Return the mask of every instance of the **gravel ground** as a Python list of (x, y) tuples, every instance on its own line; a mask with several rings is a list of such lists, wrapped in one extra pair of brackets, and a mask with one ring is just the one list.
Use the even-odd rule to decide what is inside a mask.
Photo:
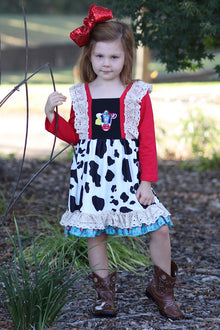
[[(219, 257), (220, 253), (219, 240), (220, 198), (220, 173), (219, 169), (200, 172), (180, 168), (178, 161), (161, 161), (159, 167), (159, 182), (154, 186), (161, 200), (172, 213), (172, 219), (175, 226), (171, 230), (172, 256), (179, 268), (179, 273), (175, 290), (176, 300), (184, 314), (184, 320), (172, 321), (161, 316), (155, 304), (145, 296), (145, 289), (152, 276), (152, 269), (143, 270), (135, 274), (123, 271), (118, 273), (116, 300), (118, 315), (114, 318), (95, 318), (90, 312), (93, 302), (94, 292), (90, 278), (83, 276), (75, 283), (80, 292), (76, 298), (63, 308), (64, 315), (49, 329), (148, 329), (220, 329), (220, 301), (219, 297), (220, 277)], [(68, 189), (68, 181), (70, 162), (56, 161), (45, 170), (31, 185), (14, 207), (15, 214), (19, 215), (19, 227), (22, 234), (27, 228), (27, 220), (30, 233), (39, 234), (41, 227), (41, 216), (46, 213), (51, 215), (51, 221), (56, 221), (66, 204)], [(0, 189), (9, 197), (19, 166), (19, 161), (15, 160), (0, 160)], [(33, 159), (25, 162), (24, 170), (20, 184), (21, 188), (32, 173), (41, 166), (41, 162)], [(5, 262), (12, 257), (5, 233), (1, 230), (0, 237), (0, 263)], [(0, 303), (0, 329), (12, 329), (12, 324), (3, 303)], [(5, 222), (6, 227), (13, 232), (13, 221), (10, 213)], [(148, 237), (144, 237), (145, 243), (148, 248)], [(36, 215), (30, 217), (30, 213)]]

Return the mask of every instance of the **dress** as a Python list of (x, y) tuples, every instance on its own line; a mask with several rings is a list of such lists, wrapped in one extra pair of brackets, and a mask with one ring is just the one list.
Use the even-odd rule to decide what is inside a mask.
[[(88, 84), (78, 84), (70, 88), (70, 92), (72, 103), (71, 113), (69, 122), (65, 121), (62, 117), (58, 116), (58, 123), (57, 136), (68, 143), (73, 143), (76, 147), (71, 168), (68, 208), (61, 218), (61, 225), (65, 226), (65, 235), (75, 235), (81, 237), (94, 237), (104, 232), (109, 235), (132, 236), (139, 236), (158, 229), (163, 225), (173, 226), (168, 211), (159, 200), (154, 191), (155, 203), (149, 206), (144, 206), (139, 203), (135, 194), (141, 180), (153, 182), (157, 181), (157, 168), (156, 149), (152, 109), (148, 92), (152, 91), (151, 86), (141, 81), (136, 81), (128, 86), (120, 98), (116, 99), (92, 99), (90, 93)], [(55, 134), (55, 120), (50, 124), (46, 119), (46, 129)]]

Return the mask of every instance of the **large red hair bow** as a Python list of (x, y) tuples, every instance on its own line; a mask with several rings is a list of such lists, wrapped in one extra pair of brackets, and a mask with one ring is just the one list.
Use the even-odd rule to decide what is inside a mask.
[(84, 46), (88, 43), (91, 30), (94, 28), (97, 23), (99, 23), (112, 19), (113, 17), (112, 11), (108, 9), (100, 6), (96, 6), (95, 4), (91, 5), (91, 6), (89, 10), (88, 17), (84, 18), (84, 22), (83, 20), (84, 25), (74, 30), (70, 33), (70, 38), (80, 47)]

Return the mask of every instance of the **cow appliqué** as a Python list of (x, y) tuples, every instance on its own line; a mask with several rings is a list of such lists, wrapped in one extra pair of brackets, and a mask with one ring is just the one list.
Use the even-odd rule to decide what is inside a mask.
[(112, 121), (112, 120), (117, 118), (117, 114), (115, 113), (111, 113), (107, 110), (106, 110), (102, 113), (97, 113), (96, 116), (97, 120), (96, 118), (95, 124), (101, 126), (102, 130), (105, 131), (109, 131), (111, 127)]

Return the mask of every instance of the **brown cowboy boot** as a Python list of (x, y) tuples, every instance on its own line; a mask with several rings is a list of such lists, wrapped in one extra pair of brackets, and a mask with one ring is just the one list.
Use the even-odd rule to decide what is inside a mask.
[(93, 313), (97, 316), (115, 316), (116, 314), (116, 310), (114, 304), (115, 289), (116, 277), (116, 272), (113, 272), (112, 274), (105, 278), (103, 278), (99, 277), (96, 273), (91, 274), (93, 275), (93, 279), (94, 287), (97, 293), (97, 297), (94, 308)]
[(182, 319), (183, 315), (179, 308), (176, 304), (174, 298), (174, 294), (173, 290), (176, 280), (177, 273), (178, 269), (176, 264), (172, 260), (171, 265), (171, 276), (169, 275), (157, 266), (154, 266), (154, 275), (153, 279), (146, 290), (146, 295), (151, 298), (156, 302), (159, 307), (161, 314), (172, 319)]

